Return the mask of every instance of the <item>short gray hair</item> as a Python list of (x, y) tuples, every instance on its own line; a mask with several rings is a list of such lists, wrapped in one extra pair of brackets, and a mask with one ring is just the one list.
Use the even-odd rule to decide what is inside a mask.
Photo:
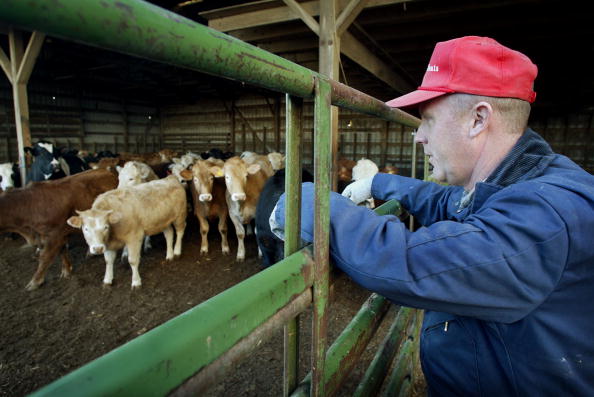
[(527, 126), (528, 120), (530, 114), (531, 106), (529, 102), (520, 99), (514, 98), (493, 97), (476, 95), (461, 93), (456, 93), (451, 95), (454, 103), (460, 113), (470, 110), (475, 104), (482, 101), (487, 102), (493, 107), (493, 111), (501, 116), (502, 122), (506, 126), (506, 131), (523, 133)]

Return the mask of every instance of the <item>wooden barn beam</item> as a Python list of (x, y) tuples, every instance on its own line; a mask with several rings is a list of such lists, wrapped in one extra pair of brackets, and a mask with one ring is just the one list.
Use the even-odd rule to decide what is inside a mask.
[[(343, 45), (336, 45), (338, 53), (337, 58), (342, 53), (397, 91), (402, 93), (414, 90), (413, 86), (408, 83), (405, 79), (393, 71), (391, 67), (379, 58), (351, 34), (346, 29), (364, 7), (377, 3), (373, 0), (352, 0), (344, 7), (341, 16), (342, 35), (336, 33), (331, 41), (336, 42), (341, 38)], [(315, 33), (320, 35), (320, 26), (311, 15), (320, 15), (319, 2), (310, 2), (298, 3), (294, 0), (283, 0), (287, 5), (285, 11), (293, 15), (293, 19), (301, 18), (308, 27)], [(295, 52), (315, 48), (317, 43), (310, 39), (297, 39), (258, 44), (259, 47), (273, 53), (286, 52)], [(239, 15), (245, 18), (236, 21), (237, 25), (219, 25), (213, 20), (209, 21), (209, 26), (219, 30), (224, 29), (239, 32), (248, 24), (251, 17), (247, 14), (258, 14), (261, 18), (265, 18), (262, 13), (269, 13), (280, 8), (275, 8)], [(328, 71), (322, 71), (322, 61), (320, 56), (319, 71), (329, 77), (334, 78), (338, 76), (338, 60), (336, 66), (336, 75), (330, 75)], [(275, 19), (259, 21), (259, 25), (275, 22)], [(337, 28), (336, 17), (332, 23), (335, 33)], [(336, 10), (339, 3), (345, 4), (346, 0), (337, 0)], [(237, 36), (245, 40), (247, 34)], [(327, 2), (323, 1), (322, 6)]]
[(294, 0), (283, 0), (284, 2), (291, 10), (294, 13), (317, 35), (319, 35), (320, 27), (317, 21), (298, 3)]
[(340, 37), (356, 18), (363, 9), (367, 3), (367, 0), (351, 0), (341, 12), (336, 21), (336, 27), (337, 35)]
[(29, 110), (27, 88), (27, 84), (40, 51), (46, 34), (34, 31), (30, 38), (26, 50), (24, 50), (22, 32), (11, 28), (8, 35), (9, 41), (10, 60), (3, 51), (0, 55), (0, 60), (2, 63), (2, 67), (10, 81), (12, 86), (15, 118), (15, 125), (17, 134), (18, 152), (18, 164), (23, 184), (26, 184), (26, 179), (27, 159), (25, 155), (24, 148), (32, 145), (30, 129)]
[[(208, 12), (199, 13), (199, 15), (209, 20), (209, 27), (225, 32), (236, 29), (241, 29), (295, 20), (300, 18), (288, 5), (237, 14), (235, 15), (211, 18)], [(299, 3), (300, 7), (311, 16), (318, 16), (320, 13), (318, 0)], [(368, 0), (364, 8), (368, 8), (414, 1), (415, 0)], [(339, 0), (339, 9), (343, 9), (347, 4), (348, 0)]]

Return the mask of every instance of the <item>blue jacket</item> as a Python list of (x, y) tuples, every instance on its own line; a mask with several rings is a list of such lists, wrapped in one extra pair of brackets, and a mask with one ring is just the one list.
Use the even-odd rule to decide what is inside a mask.
[[(382, 200), (396, 199), (425, 226), (412, 233), (394, 216), (379, 216), (335, 193), (330, 196), (330, 249), (333, 262), (359, 284), (386, 297), (396, 304), (426, 309), (421, 340), (421, 361), (431, 395), (488, 396), (594, 396), (594, 187), (594, 178), (566, 157), (554, 153), (538, 134), (528, 129), (511, 152), (487, 180), (476, 185), (474, 196), (466, 207), (460, 206), (463, 188), (434, 184), (396, 175), (376, 174), (372, 187), (373, 196)], [(302, 239), (313, 241), (313, 184), (303, 184)], [(284, 199), (282, 195), (275, 214), (276, 222), (284, 228)]]

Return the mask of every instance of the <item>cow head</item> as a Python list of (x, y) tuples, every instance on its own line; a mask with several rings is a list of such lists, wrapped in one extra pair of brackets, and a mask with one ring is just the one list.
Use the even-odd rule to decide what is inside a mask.
[(210, 202), (212, 199), (212, 190), (215, 177), (224, 177), (222, 166), (223, 162), (221, 160), (219, 164), (213, 160), (213, 161), (198, 160), (193, 165), (191, 169), (194, 187), (198, 195), (199, 201), (204, 202)]
[(82, 229), (84, 237), (89, 247), (90, 253), (96, 255), (102, 254), (106, 251), (107, 243), (109, 240), (111, 225), (118, 223), (121, 219), (121, 214), (112, 210), (89, 209), (85, 211), (75, 211), (79, 215), (70, 217), (67, 222), (71, 227)]
[(38, 169), (40, 173), (42, 173), (45, 180), (49, 179), (52, 175), (52, 174), (60, 171), (60, 164), (55, 155), (54, 154), (54, 147), (52, 143), (45, 141), (39, 141), (32, 147), (26, 147), (24, 151), (31, 153), (35, 158), (32, 166)]
[(14, 187), (13, 170), (13, 163), (5, 163), (0, 165), (0, 190), (5, 191)]
[(146, 167), (141, 163), (133, 161), (130, 161), (125, 163), (124, 167), (117, 167), (119, 184), (118, 182), (118, 188), (126, 187), (130, 186), (134, 186), (147, 181), (150, 174), (150, 169), (148, 166)]
[(227, 191), (232, 201), (245, 201), (246, 197), (245, 189), (248, 175), (258, 173), (261, 169), (260, 165), (256, 163), (252, 164), (247, 164), (245, 161), (238, 157), (233, 157), (224, 162), (223, 173), (224, 174)]

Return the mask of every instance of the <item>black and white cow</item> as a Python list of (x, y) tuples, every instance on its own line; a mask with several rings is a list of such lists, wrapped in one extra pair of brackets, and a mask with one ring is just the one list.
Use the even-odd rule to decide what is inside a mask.
[(18, 164), (8, 162), (6, 163), (0, 164), (0, 190), (5, 191), (15, 187), (21, 187), (21, 179), (18, 167)]
[[(260, 194), (256, 209), (255, 221), (256, 225), (256, 237), (259, 248), (262, 254), (262, 259), (261, 266), (268, 267), (284, 258), (284, 242), (274, 235), (270, 229), (269, 218), (280, 197), (285, 191), (285, 169), (280, 169), (272, 176), (267, 180)], [(313, 175), (303, 168), (302, 173), (302, 182), (313, 182)]]
[(31, 181), (42, 181), (50, 179), (56, 179), (65, 175), (61, 169), (60, 164), (54, 154), (54, 146), (52, 143), (45, 141), (39, 141), (32, 147), (25, 147), (25, 151), (30, 153), (34, 156), (34, 160), (28, 173), (27, 174), (27, 183)]

